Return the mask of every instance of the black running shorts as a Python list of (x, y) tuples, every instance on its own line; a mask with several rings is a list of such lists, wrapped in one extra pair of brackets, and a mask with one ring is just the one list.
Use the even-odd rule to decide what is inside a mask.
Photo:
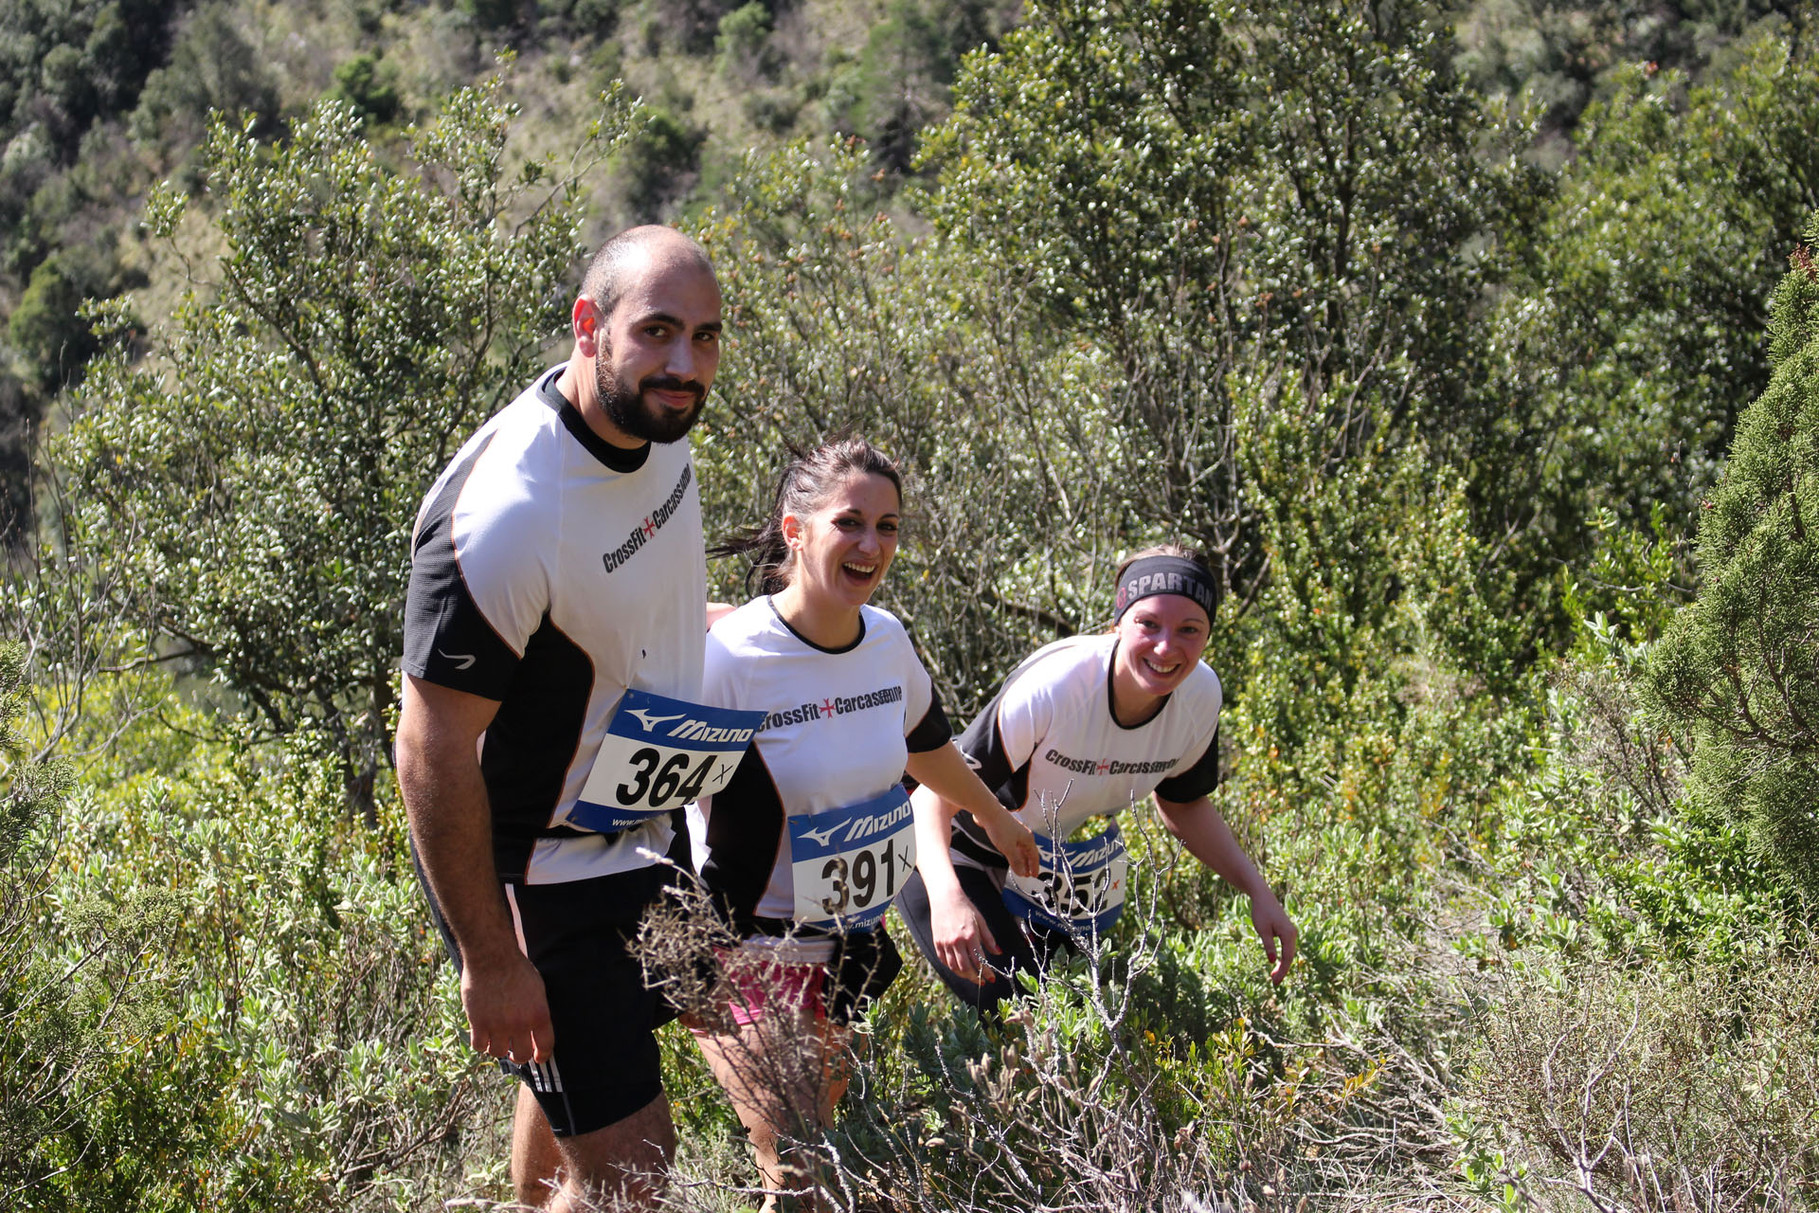
[[(628, 951), (644, 911), (679, 874), (672, 865), (658, 864), (632, 871), (566, 883), (529, 885), (508, 882), (503, 886), (524, 951), (543, 978), (556, 1041), (553, 1059), (540, 1065), (500, 1062), (500, 1067), (530, 1085), (557, 1138), (588, 1133), (621, 1121), (654, 1101), (663, 1092), (655, 1030), (676, 1016), (673, 1008), (656, 992), (645, 987), (641, 965)], [(432, 894), (429, 898), (433, 918), (459, 970), (460, 955)]]

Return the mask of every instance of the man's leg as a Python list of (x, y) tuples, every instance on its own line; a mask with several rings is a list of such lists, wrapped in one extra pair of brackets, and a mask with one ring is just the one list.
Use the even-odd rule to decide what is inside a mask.
[(675, 1150), (675, 1135), (667, 1098), (661, 1095), (628, 1117), (592, 1132), (554, 1140), (561, 1157), (562, 1186), (548, 1205), (552, 1213), (593, 1213), (596, 1209), (632, 1213), (659, 1208), (670, 1159)]
[(519, 1083), (511, 1152), (511, 1171), (517, 1203), (535, 1209), (545, 1209), (561, 1183), (558, 1172), (562, 1159), (547, 1119), (528, 1085)]

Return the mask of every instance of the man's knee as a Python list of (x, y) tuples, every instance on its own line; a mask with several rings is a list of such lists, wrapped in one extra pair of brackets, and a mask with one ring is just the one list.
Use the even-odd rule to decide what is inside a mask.
[(663, 1174), (675, 1149), (675, 1134), (666, 1097), (661, 1095), (625, 1118), (591, 1132), (555, 1139), (567, 1179), (584, 1191), (648, 1190), (653, 1193), (662, 1186)]

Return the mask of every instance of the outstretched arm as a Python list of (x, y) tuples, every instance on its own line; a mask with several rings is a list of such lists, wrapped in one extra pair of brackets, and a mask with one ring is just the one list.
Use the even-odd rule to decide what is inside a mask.
[(1155, 799), (1166, 826), (1197, 859), (1249, 897), (1252, 921), (1272, 968), (1269, 979), (1276, 985), (1282, 981), (1296, 953), (1297, 931), (1277, 897), (1237, 841), (1226, 822), (1205, 795), (1185, 804), (1173, 802), (1158, 795)]
[(974, 773), (956, 747), (944, 744), (935, 750), (909, 756), (908, 771), (921, 785), (912, 796), (918, 852), (917, 866), (927, 889), (931, 910), (931, 931), (938, 959), (956, 974), (975, 982), (985, 981), (985, 954), (1001, 952), (980, 914), (959, 886), (950, 853), (952, 818), (963, 807), (971, 811), (1018, 874), (1034, 875), (1040, 863), (1033, 835), (996, 799)]
[(543, 980), (520, 949), (493, 862), (490, 809), (478, 761), (477, 742), (498, 709), (498, 702), (406, 675), (397, 741), (397, 770), (418, 858), (462, 957), (461, 993), (473, 1047), (496, 1057), (544, 1063), (553, 1054), (553, 1033)]

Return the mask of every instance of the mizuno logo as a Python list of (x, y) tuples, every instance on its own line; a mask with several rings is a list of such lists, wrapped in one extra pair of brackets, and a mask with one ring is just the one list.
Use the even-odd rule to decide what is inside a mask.
[(456, 663), (456, 669), (465, 670), (471, 667), (476, 661), (476, 656), (472, 654), (454, 654), (438, 649), (437, 651), (439, 655)]
[(804, 838), (812, 841), (819, 846), (827, 846), (833, 834), (841, 828), (839, 823), (819, 831), (805, 829), (801, 832)]
[(656, 716), (647, 710), (637, 709), (627, 709), (628, 713), (638, 718), (644, 730), (648, 733), (658, 724), (673, 720), (679, 719), (685, 714), (676, 714), (665, 716)]

